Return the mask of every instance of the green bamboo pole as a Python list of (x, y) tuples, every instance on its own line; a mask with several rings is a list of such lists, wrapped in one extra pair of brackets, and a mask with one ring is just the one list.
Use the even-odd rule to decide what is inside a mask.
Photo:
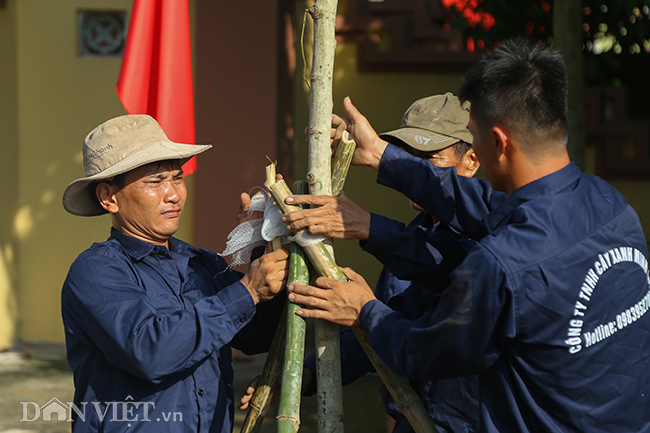
[(249, 408), (240, 433), (256, 433), (260, 431), (264, 417), (270, 406), (272, 397), (280, 377), (283, 360), (283, 350), (286, 339), (286, 308), (285, 308), (278, 324), (276, 330), (272, 344), (267, 356), (259, 381), (249, 404)]
[[(297, 433), (300, 425), (300, 409), (305, 340), (306, 321), (295, 313), (301, 307), (289, 301), (287, 311), (286, 340), (280, 402), (278, 413), (278, 433)], [(309, 273), (304, 252), (296, 243), (291, 243), (290, 248), (291, 253), (289, 283), (309, 284)]]
[[(299, 430), (300, 422), (300, 409), (305, 340), (306, 323), (304, 319), (294, 313), (302, 307), (287, 300), (286, 339), (280, 401), (278, 412), (278, 433), (295, 433)], [(288, 283), (309, 284), (309, 272), (305, 256), (300, 246), (293, 241), (290, 245), (290, 266)], [(306, 181), (298, 181), (293, 184), (297, 194), (306, 194), (308, 189)]]
[[(416, 433), (437, 433), (437, 430), (426, 412), (419, 398), (406, 379), (389, 369), (372, 348), (369, 336), (365, 329), (358, 327), (351, 327), (382, 380), (394, 399), (397, 405), (407, 418)], [(320, 242), (314, 245), (304, 246), (304, 250), (319, 275), (346, 282), (347, 278), (332, 259), (323, 244)], [(298, 206), (287, 205), (284, 201), (286, 197), (292, 195), (291, 191), (284, 181), (280, 181), (273, 184), (265, 184), (267, 190), (279, 206), (283, 213), (299, 210)], [(304, 232), (304, 228), (296, 234)]]

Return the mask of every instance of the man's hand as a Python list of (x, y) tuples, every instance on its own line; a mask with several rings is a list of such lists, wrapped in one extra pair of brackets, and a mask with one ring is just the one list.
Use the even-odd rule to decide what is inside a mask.
[(334, 323), (346, 326), (359, 326), (358, 317), (364, 305), (368, 302), (376, 299), (373, 292), (361, 275), (349, 268), (342, 268), (343, 271), (350, 280), (346, 282), (320, 277), (316, 281), (317, 287), (293, 284), (289, 286), (289, 301), (313, 308), (314, 309), (299, 309), (296, 314), (304, 318), (315, 318), (324, 319)]
[(245, 392), (240, 399), (239, 409), (244, 410), (248, 408), (251, 400), (259, 382), (261, 376), (257, 375), (251, 382), (248, 386)]
[(241, 224), (245, 222), (255, 220), (263, 217), (263, 212), (259, 211), (253, 212), (249, 218), (248, 214), (248, 210), (251, 204), (251, 198), (248, 193), (240, 193), (240, 206), (239, 211), (237, 215), (237, 225)]
[[(258, 375), (253, 379), (240, 399), (239, 409), (244, 410), (248, 408), (258, 385), (261, 375)], [(304, 393), (315, 379), (313, 375), (309, 369), (303, 367), (302, 384), (302, 388), (301, 392)], [(275, 389), (271, 398), (271, 404), (276, 404), (280, 401), (281, 387), (281, 383), (279, 382)]]
[(251, 294), (256, 304), (260, 302), (268, 301), (278, 294), (285, 286), (288, 275), (289, 261), (289, 254), (287, 250), (283, 249), (279, 249), (273, 252), (267, 253), (250, 264), (248, 272), (242, 277), (241, 281)]
[[(240, 207), (237, 216), (238, 225), (248, 221), (259, 219), (263, 217), (263, 211), (256, 211), (251, 214), (251, 216), (248, 216), (248, 211), (250, 207), (251, 203), (251, 198), (248, 193), (244, 192), (240, 194)], [(276, 181), (280, 181), (284, 177), (280, 174), (276, 174)], [(253, 195), (256, 196), (262, 194), (262, 190)]]
[(352, 103), (349, 97), (346, 97), (343, 102), (345, 111), (350, 119), (346, 119), (333, 114), (332, 119), (332, 146), (336, 148), (340, 140), (343, 130), (346, 129), (352, 135), (356, 142), (356, 147), (352, 161), (353, 165), (369, 166), (378, 171), (379, 163), (388, 143), (380, 138), (368, 121), (356, 108)]
[(371, 214), (351, 200), (343, 193), (338, 199), (330, 196), (294, 195), (284, 199), (289, 204), (306, 204), (320, 206), (313, 209), (306, 209), (287, 213), (282, 219), (290, 231), (296, 231), (306, 227), (311, 234), (322, 234), (328, 237), (340, 239), (354, 239), (367, 240), (370, 232)]

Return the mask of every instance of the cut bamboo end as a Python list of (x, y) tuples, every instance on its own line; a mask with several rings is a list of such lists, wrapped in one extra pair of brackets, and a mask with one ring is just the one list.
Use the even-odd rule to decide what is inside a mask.
[(346, 131), (344, 131), (335, 155), (332, 167), (332, 195), (336, 197), (340, 195), (343, 189), (354, 153), (356, 147), (356, 143), (350, 134)]
[(286, 204), (284, 201), (285, 199), (293, 194), (292, 192), (284, 180), (281, 180), (274, 183), (269, 183), (268, 180), (265, 184), (266, 189), (273, 198), (283, 214), (294, 211), (302, 209), (298, 206)]
[(265, 185), (268, 184), (272, 184), (276, 182), (276, 166), (273, 162), (265, 168), (266, 176), (266, 180)]

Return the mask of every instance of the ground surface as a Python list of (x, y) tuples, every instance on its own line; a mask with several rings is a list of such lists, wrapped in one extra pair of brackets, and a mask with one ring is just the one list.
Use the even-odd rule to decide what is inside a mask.
[[(67, 421), (57, 421), (54, 415), (50, 421), (43, 420), (43, 415), (36, 417), (35, 405), (42, 406), (54, 398), (64, 403), (72, 401), (73, 389), (72, 375), (65, 359), (64, 348), (60, 345), (25, 345), (0, 354), (0, 431), (7, 433), (67, 433), (71, 430)], [(382, 433), (386, 431), (385, 417), (378, 391), (380, 380), (376, 375), (370, 375), (344, 388), (345, 433)], [(244, 391), (250, 380), (260, 372), (265, 360), (264, 355), (255, 357), (237, 357), (235, 361), (235, 382), (234, 387), (237, 398)], [(317, 433), (316, 397), (303, 398), (301, 409), (301, 433)], [(265, 418), (261, 433), (276, 432), (274, 413), (276, 408), (272, 408)], [(239, 433), (246, 412), (236, 409), (236, 416), (234, 432)]]

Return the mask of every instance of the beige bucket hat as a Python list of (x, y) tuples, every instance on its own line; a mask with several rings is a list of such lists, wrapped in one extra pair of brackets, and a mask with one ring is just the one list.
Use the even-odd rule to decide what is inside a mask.
[(392, 142), (397, 145), (405, 144), (415, 149), (427, 152), (443, 149), (461, 140), (472, 145), (472, 136), (467, 128), (469, 120), (469, 102), (461, 106), (457, 97), (449, 92), (443, 95), (437, 95), (423, 98), (418, 100), (411, 105), (403, 116), (400, 128), (396, 130), (383, 133), (379, 135), (382, 139), (391, 142), (391, 138), (396, 138), (398, 143)]
[(106, 213), (97, 200), (94, 187), (95, 182), (110, 180), (116, 176), (152, 162), (168, 160), (180, 160), (181, 164), (186, 163), (192, 156), (202, 153), (213, 146), (207, 145), (181, 144), (170, 141), (158, 123), (150, 115), (123, 115), (109, 120), (98, 126), (86, 136), (83, 147), (83, 158), (86, 177), (78, 179), (69, 184), (63, 193), (63, 207), (71, 214), (81, 216), (94, 216)]

